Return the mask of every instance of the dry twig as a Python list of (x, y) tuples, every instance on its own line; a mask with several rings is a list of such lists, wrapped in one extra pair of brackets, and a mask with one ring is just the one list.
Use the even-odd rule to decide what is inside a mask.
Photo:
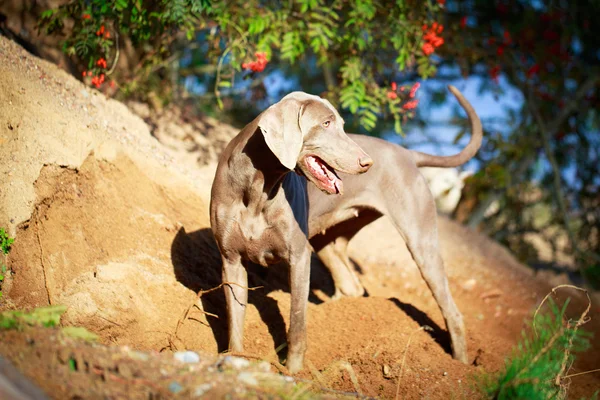
[(182, 317), (178, 321), (174, 333), (170, 335), (168, 339), (171, 350), (176, 349), (177, 351), (177, 347), (174, 343), (173, 338), (182, 341), (178, 336), (179, 329), (183, 326), (183, 324), (189, 319), (189, 315), (193, 308), (195, 307), (203, 314), (217, 318), (219, 318), (218, 315), (207, 312), (203, 310), (198, 306), (198, 302), (204, 294), (210, 293), (220, 289), (226, 285), (230, 286), (233, 285), (249, 290), (254, 290), (259, 289), (264, 287), (262, 286), (252, 287), (252, 288), (243, 286), (238, 284), (234, 282), (223, 282), (215, 287), (208, 289), (204, 290), (200, 290), (197, 294), (196, 298), (192, 304), (188, 307)]
[(265, 357), (257, 355), (247, 353), (243, 352), (228, 352), (227, 354), (234, 356), (246, 358), (249, 358), (267, 362), (274, 366), (279, 372), (285, 375), (289, 375), (289, 372), (287, 368), (277, 361), (273, 361), (265, 358)]
[(401, 367), (399, 372), (395, 399), (399, 399), (400, 384), (404, 369), (406, 357), (410, 343), (414, 334), (422, 330), (430, 331), (434, 331), (433, 330), (430, 326), (424, 325), (413, 331), (410, 335), (405, 348), (401, 364)]
[(573, 339), (578, 328), (591, 320), (588, 316), (592, 304), (591, 299), (587, 290), (573, 285), (563, 284), (555, 287), (546, 295), (535, 311), (533, 318), (533, 325), (534, 333), (537, 335), (535, 328), (535, 319), (542, 306), (549, 297), (556, 292), (557, 289), (564, 288), (569, 288), (583, 292), (587, 295), (588, 304), (586, 308), (582, 313), (573, 326), (570, 321), (567, 321), (567, 326), (574, 330), (570, 338), (564, 352), (561, 368), (555, 379), (555, 384), (560, 387), (564, 380), (570, 376), (574, 376), (578, 374), (568, 375), (564, 375), (567, 368), (567, 364)]
[(38, 219), (39, 217), (39, 206), (37, 210), (38, 212), (36, 218), (36, 234), (39, 247), (40, 251), (40, 263), (42, 268), (44, 279), (44, 283), (47, 295), (49, 305), (53, 305), (52, 297), (51, 292), (49, 286), (48, 278), (48, 274), (44, 262), (44, 253), (40, 235), (40, 228)]
[(313, 369), (318, 372), (316, 377), (319, 382), (323, 385), (323, 379), (322, 375), (325, 374), (325, 375), (332, 371), (339, 372), (343, 370), (347, 371), (350, 377), (352, 383), (356, 392), (360, 396), (362, 396), (362, 392), (358, 381), (357, 376), (353, 368), (350, 363), (344, 360), (337, 360), (328, 366), (323, 370), (323, 374), (319, 373), (313, 365), (309, 363), (309, 367), (312, 367), (311, 370)]

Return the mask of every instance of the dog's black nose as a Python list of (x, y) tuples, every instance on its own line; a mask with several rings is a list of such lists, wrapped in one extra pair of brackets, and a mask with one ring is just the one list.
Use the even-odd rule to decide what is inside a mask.
[(373, 165), (373, 160), (370, 156), (366, 155), (360, 158), (359, 159), (359, 165), (363, 168), (365, 172)]

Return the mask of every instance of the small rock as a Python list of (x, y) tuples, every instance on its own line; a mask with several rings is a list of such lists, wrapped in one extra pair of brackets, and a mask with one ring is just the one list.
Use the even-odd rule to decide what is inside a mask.
[(385, 364), (382, 367), (383, 376), (388, 379), (392, 376), (390, 376), (391, 369), (389, 365)]
[(244, 383), (249, 386), (258, 386), (258, 381), (254, 375), (253, 373), (247, 372), (241, 372), (238, 376), (238, 380), (243, 383)]
[(119, 375), (126, 379), (130, 379), (137, 375), (139, 372), (134, 369), (132, 365), (125, 363), (120, 363), (118, 367), (119, 373)]
[(235, 369), (242, 369), (248, 367), (251, 363), (247, 360), (239, 357), (231, 356), (225, 356), (223, 360), (223, 364), (224, 364)]
[(185, 363), (196, 363), (200, 362), (200, 356), (196, 353), (192, 351), (179, 351), (174, 354), (174, 358), (179, 361)]
[(462, 284), (462, 288), (467, 291), (468, 291), (472, 290), (475, 286), (477, 282), (475, 279), (472, 278), (466, 281)]
[(271, 372), (271, 365), (269, 362), (265, 361), (261, 361), (261, 362), (257, 364), (257, 369), (262, 372)]
[(171, 382), (173, 383), (169, 384), (169, 391), (175, 394), (176, 394), (183, 390), (183, 386), (177, 382)]
[(208, 383), (206, 383), (199, 385), (194, 391), (194, 396), (197, 397), (203, 396), (206, 393), (210, 390), (212, 389), (212, 384)]
[(449, 374), (446, 372), (447, 371), (443, 372), (443, 376), (447, 376)]

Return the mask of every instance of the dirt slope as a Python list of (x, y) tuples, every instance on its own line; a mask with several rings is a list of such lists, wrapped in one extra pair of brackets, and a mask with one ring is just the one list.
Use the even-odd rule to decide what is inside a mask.
[[(54, 66), (36, 59), (0, 36), (0, 226), (8, 226), (16, 241), (6, 262), (11, 272), (2, 287), (4, 295), (0, 308), (21, 308), (52, 304), (68, 305), (64, 323), (83, 326), (97, 333), (104, 344), (127, 345), (135, 349), (159, 351), (194, 349), (214, 353), (226, 349), (224, 298), (220, 290), (205, 294), (197, 301), (196, 292), (216, 287), (220, 282), (220, 258), (208, 225), (207, 210), (215, 153), (190, 147), (182, 154), (169, 130), (156, 135), (166, 142), (165, 146), (152, 137), (148, 126), (121, 104), (108, 99), (84, 86)], [(400, 238), (385, 219), (363, 231), (350, 246), (369, 297), (328, 301), (333, 291), (330, 277), (317, 262), (313, 267), (311, 302), (309, 306), (307, 367), (299, 377), (319, 381), (330, 389), (356, 391), (348, 372), (340, 367), (340, 361), (348, 361), (356, 373), (360, 390), (368, 396), (395, 397), (397, 389), (403, 398), (431, 398), (470, 397), (469, 375), (481, 370), (499, 370), (536, 305), (552, 286), (536, 278), (497, 244), (448, 220), (440, 218), (440, 234), (452, 292), (466, 322), (471, 366), (451, 360), (442, 316)], [(273, 361), (279, 359), (276, 351), (284, 343), (290, 303), (285, 269), (279, 268), (251, 270), (250, 285), (264, 287), (251, 292), (246, 323), (246, 352)], [(600, 387), (599, 374), (572, 377), (572, 398), (590, 394)], [(40, 368), (52, 368), (52, 364), (29, 363), (19, 358), (19, 351), (0, 349), (31, 377), (41, 380)], [(598, 368), (600, 348), (596, 337), (593, 348), (572, 368), (572, 373)], [(598, 332), (599, 306), (595, 303), (587, 329)], [(44, 389), (68, 383), (68, 374), (60, 381), (44, 382)], [(181, 318), (194, 303), (198, 305), (185, 321)], [(422, 325), (432, 326), (433, 332), (417, 330)], [(406, 357), (402, 377), (398, 379), (404, 353)], [(196, 131), (195, 143), (204, 143)], [(231, 128), (224, 128), (224, 136), (232, 134)], [(578, 297), (575, 306), (581, 306), (583, 299)]]

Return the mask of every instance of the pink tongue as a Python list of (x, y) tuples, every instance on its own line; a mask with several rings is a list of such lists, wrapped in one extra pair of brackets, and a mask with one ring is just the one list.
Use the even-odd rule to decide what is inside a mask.
[(335, 176), (328, 168), (323, 165), (316, 159), (311, 157), (308, 161), (310, 168), (317, 179), (325, 188), (330, 194), (342, 193), (342, 181)]

